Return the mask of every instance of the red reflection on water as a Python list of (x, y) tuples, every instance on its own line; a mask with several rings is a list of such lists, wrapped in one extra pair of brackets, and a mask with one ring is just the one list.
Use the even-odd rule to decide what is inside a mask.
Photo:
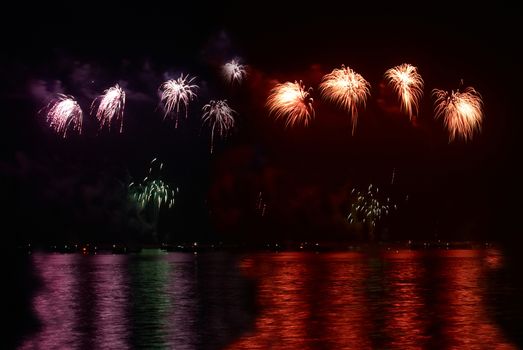
[(497, 269), (501, 269), (504, 265), (503, 256), (500, 250), (498, 249), (492, 248), (487, 250), (485, 255), (484, 258), (484, 264), (485, 262), (487, 268), (494, 270)]
[(485, 270), (482, 261), (484, 251), (449, 251), (447, 259), (442, 259), (443, 265), (441, 269), (442, 286), (441, 290), (438, 313), (444, 319), (442, 333), (448, 347), (463, 349), (516, 349), (516, 347), (508, 342), (500, 330), (490, 318), (486, 311), (486, 307), (484, 299), (485, 289)]
[(329, 254), (328, 264), (329, 278), (327, 279), (323, 296), (325, 303), (320, 312), (325, 313), (325, 331), (324, 338), (329, 349), (372, 349), (372, 343), (370, 335), (372, 331), (372, 321), (368, 316), (370, 312), (367, 300), (367, 286), (365, 282), (369, 277), (368, 262), (364, 255), (355, 253), (347, 254)]
[(364, 285), (366, 270), (361, 267), (361, 256), (357, 254), (331, 254), (328, 260), (324, 256), (304, 253), (280, 253), (259, 255), (245, 260), (241, 263), (242, 270), (250, 277), (258, 280), (258, 302), (262, 311), (258, 317), (253, 331), (231, 345), (228, 349), (307, 349), (327, 346), (332, 349), (371, 348), (369, 336), (370, 323), (366, 316), (365, 290)]
[[(262, 313), (256, 322), (255, 332), (231, 345), (229, 349), (263, 349), (286, 348), (303, 348), (307, 343), (307, 334), (305, 326), (305, 321), (309, 316), (310, 311), (305, 298), (306, 293), (305, 282), (308, 277), (308, 271), (304, 261), (306, 254), (296, 253), (276, 254), (259, 255), (245, 261), (241, 265), (247, 275), (259, 278), (258, 290), (259, 294), (258, 302)], [(292, 262), (288, 263), (289, 258)]]
[(422, 295), (422, 279), (425, 273), (425, 269), (420, 258), (421, 252), (404, 250), (388, 252), (384, 254), (386, 270), (384, 278), (384, 285), (388, 286), (388, 292), (386, 296), (385, 311), (385, 331), (388, 339), (386, 348), (391, 349), (418, 349), (425, 343), (428, 338), (426, 334), (427, 324), (427, 319), (424, 314), (425, 304)]
[(311, 255), (302, 253), (285, 253), (250, 256), (242, 261), (241, 268), (247, 276), (258, 281), (258, 301), (260, 308), (255, 327), (227, 349), (377, 349), (418, 349), (422, 348), (453, 349), (515, 349), (513, 345), (508, 342), (499, 328), (489, 317), (484, 299), (486, 292), (484, 284), (485, 272), (489, 267), (485, 262), (485, 251), (407, 251), (403, 250), (368, 255), (349, 253)]

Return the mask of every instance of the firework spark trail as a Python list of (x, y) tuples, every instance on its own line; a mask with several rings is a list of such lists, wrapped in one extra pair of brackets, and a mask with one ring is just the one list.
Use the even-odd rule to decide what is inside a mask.
[(482, 102), (481, 96), (473, 87), (466, 87), (462, 93), (458, 90), (449, 92), (444, 90), (434, 89), (432, 93), (435, 98), (435, 117), (439, 118), (443, 117), (445, 125), (449, 133), (449, 142), (453, 141), (457, 136), (461, 136), (466, 141), (471, 140), (476, 130), (480, 131), (483, 117)]
[(292, 127), (296, 124), (303, 123), (306, 127), (314, 115), (314, 110), (312, 105), (313, 99), (311, 96), (312, 88), (306, 90), (302, 81), (295, 81), (294, 83), (288, 82), (281, 84), (277, 84), (271, 91), (266, 104), (269, 109), (269, 114), (274, 114), (276, 119), (282, 118), (286, 118), (285, 127)]
[(224, 78), (228, 83), (232, 84), (236, 82), (239, 83), (245, 78), (247, 73), (246, 66), (239, 63), (239, 59), (234, 59), (229, 62), (223, 65), (222, 69), (222, 73)]
[(410, 119), (418, 113), (419, 103), (420, 100), (423, 95), (423, 90), (424, 82), (416, 67), (409, 64), (404, 64), (397, 66), (390, 69), (385, 72), (385, 77), (390, 85), (392, 86), (401, 102), (401, 107), (405, 113), (409, 116)]
[(391, 179), (391, 185), (393, 185), (395, 180), (396, 169), (394, 167), (393, 169)]
[(81, 135), (83, 116), (83, 112), (74, 97), (61, 94), (58, 94), (57, 98), (48, 104), (46, 109), (47, 113), (46, 121), (57, 133), (62, 135), (63, 139), (67, 137), (67, 132), (70, 127), (74, 130), (77, 130)]
[(343, 65), (341, 69), (335, 69), (330, 73), (324, 76), (320, 85), (321, 96), (325, 99), (339, 105), (343, 108), (348, 111), (351, 116), (352, 126), (352, 134), (354, 134), (358, 117), (358, 107), (361, 106), (365, 107), (366, 101), (370, 93), (370, 84), (359, 74), (350, 68)]
[(103, 95), (101, 95), (94, 100), (91, 108), (94, 109), (95, 103), (99, 100), (98, 110), (97, 108), (96, 116), (100, 123), (100, 129), (107, 125), (109, 131), (113, 121), (120, 121), (120, 134), (123, 130), (123, 116), (125, 105), (125, 101), (126, 95), (122, 88), (117, 83), (116, 85), (105, 90)]
[(175, 118), (175, 129), (178, 125), (179, 115), (181, 106), (183, 106), (185, 110), (185, 118), (188, 118), (188, 106), (190, 101), (197, 97), (196, 92), (195, 91), (200, 87), (192, 82), (197, 78), (195, 77), (190, 78), (187, 74), (184, 78), (183, 72), (179, 78), (166, 81), (160, 86), (159, 91), (161, 95), (160, 99), (164, 106), (165, 113), (164, 115), (164, 119), (169, 115), (173, 115)]
[(215, 132), (220, 136), (225, 138), (236, 123), (233, 116), (236, 112), (229, 107), (226, 100), (212, 100), (202, 108), (203, 113), (202, 120), (203, 124), (208, 124), (211, 128), (211, 145), (210, 152), (213, 153), (214, 137)]
[(260, 191), (258, 194), (258, 196), (256, 204), (256, 210), (260, 216), (264, 217), (267, 211), (267, 204), (264, 199), (263, 197), (263, 193)]

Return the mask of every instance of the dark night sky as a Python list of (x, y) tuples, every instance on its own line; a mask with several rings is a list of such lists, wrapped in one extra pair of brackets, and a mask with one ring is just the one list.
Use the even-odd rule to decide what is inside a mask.
[[(396, 168), (397, 186), (391, 190), (399, 199), (408, 193), (410, 201), (391, 223), (394, 237), (434, 237), (434, 233), (451, 238), (503, 238), (504, 232), (516, 223), (519, 210), (519, 110), (520, 60), (516, 53), (522, 14), (514, 8), (497, 3), (481, 5), (469, 2), (385, 3), (364, 2), (336, 4), (323, 1), (312, 4), (253, 3), (236, 6), (232, 4), (176, 3), (166, 8), (163, 2), (151, 1), (136, 4), (120, 1), (31, 5), (31, 11), (22, 3), (5, 12), (16, 24), (1, 23), (4, 46), (1, 57), (3, 119), (0, 170), (11, 207), (5, 212), (20, 222), (15, 231), (22, 238), (29, 232), (45, 232), (40, 236), (58, 238), (79, 231), (76, 237), (85, 238), (97, 231), (97, 238), (119, 235), (128, 228), (119, 189), (126, 180), (143, 178), (151, 158), (158, 157), (166, 163), (164, 179), (180, 187), (181, 193), (176, 209), (164, 217), (160, 229), (181, 239), (225, 237), (324, 237), (327, 231), (334, 237), (346, 234), (340, 220), (346, 186), (389, 183), (392, 168)], [(317, 86), (322, 75), (344, 63), (362, 74), (372, 85), (370, 99), (353, 138), (347, 116), (317, 99), (315, 120), (309, 128), (284, 129), (282, 124), (269, 119), (263, 105), (271, 81), (303, 80), (307, 86)], [(63, 91), (77, 97), (86, 115), (91, 95), (124, 80), (128, 93), (123, 136), (113, 132), (96, 136), (96, 125), (87, 114), (84, 136), (61, 140), (48, 130), (36, 112), (43, 106), (34, 92), (39, 81), (45, 82), (49, 94), (58, 80)], [(460, 141), (449, 144), (441, 122), (433, 120), (431, 88), (456, 89), (461, 78), (482, 93), (486, 115), (482, 133), (466, 144)], [(379, 87), (384, 70), (405, 62), (417, 65), (426, 83), (418, 124), (412, 126), (405, 117), (377, 103), (382, 94)], [(183, 72), (195, 75), (204, 83), (198, 100), (191, 109), (191, 116), (176, 130), (167, 122), (162, 122), (155, 90), (165, 75)], [(200, 107), (210, 98), (227, 98), (239, 113), (237, 127), (231, 139), (219, 143), (215, 155), (208, 155), (208, 133), (199, 125)], [(253, 69), (244, 90), (233, 90), (222, 85), (216, 74), (217, 64), (238, 55)], [(257, 192), (264, 192), (271, 216), (262, 220), (255, 214)]]

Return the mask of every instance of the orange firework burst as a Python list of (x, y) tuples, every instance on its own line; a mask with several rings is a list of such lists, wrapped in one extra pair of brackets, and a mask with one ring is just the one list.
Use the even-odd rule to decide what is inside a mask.
[(330, 73), (324, 76), (320, 85), (320, 89), (322, 97), (327, 100), (336, 103), (348, 111), (351, 116), (352, 124), (352, 134), (354, 134), (357, 122), (358, 114), (358, 108), (360, 105), (365, 107), (366, 101), (370, 93), (370, 85), (362, 76), (343, 64), (341, 69), (335, 69)]
[(307, 89), (306, 91), (302, 81), (295, 81), (294, 83), (288, 82), (281, 84), (277, 84), (271, 91), (266, 104), (269, 109), (269, 113), (274, 115), (277, 120), (282, 117), (286, 117), (286, 126), (293, 126), (298, 123), (303, 123), (306, 127), (314, 115), (314, 110), (312, 105), (313, 99), (310, 94), (312, 90), (312, 88)]
[(410, 119), (417, 114), (418, 110), (419, 102), (423, 94), (423, 90), (424, 82), (416, 67), (409, 64), (404, 64), (397, 66), (390, 69), (385, 72), (385, 77), (390, 85), (392, 85), (401, 102), (401, 106), (404, 112), (408, 115)]
[(483, 118), (482, 101), (481, 96), (473, 87), (467, 87), (462, 93), (458, 90), (449, 92), (444, 90), (434, 89), (432, 93), (435, 98), (435, 118), (443, 117), (445, 125), (449, 133), (449, 141), (453, 141), (456, 136), (460, 136), (466, 141), (472, 139), (473, 135), (476, 130), (480, 131)]

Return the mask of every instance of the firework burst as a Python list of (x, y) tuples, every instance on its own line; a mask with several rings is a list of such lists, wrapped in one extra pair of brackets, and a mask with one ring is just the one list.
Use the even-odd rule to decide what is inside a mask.
[(159, 163), (155, 157), (151, 162), (148, 175), (139, 183), (130, 183), (128, 187), (128, 197), (136, 210), (137, 217), (146, 229), (152, 230), (152, 238), (156, 241), (158, 238), (158, 224), (161, 214), (161, 208), (172, 208), (175, 203), (175, 198), (178, 192), (178, 188), (173, 189), (165, 182), (160, 177), (160, 173), (163, 167), (163, 163)]
[(204, 113), (202, 117), (203, 124), (208, 124), (211, 129), (211, 145), (210, 152), (213, 153), (214, 138), (215, 132), (221, 137), (225, 138), (236, 123), (233, 116), (236, 112), (229, 107), (226, 100), (212, 100), (201, 109)]
[(269, 113), (274, 115), (276, 119), (282, 118), (286, 118), (285, 125), (291, 127), (301, 122), (306, 127), (314, 115), (314, 110), (312, 105), (313, 99), (311, 96), (312, 88), (306, 90), (302, 81), (299, 82), (295, 81), (294, 83), (288, 82), (281, 84), (277, 84), (271, 91), (266, 104), (269, 109)]
[(144, 210), (149, 207), (157, 211), (164, 205), (168, 206), (170, 209), (174, 204), (175, 190), (171, 189), (169, 185), (159, 178), (153, 178), (159, 176), (158, 173), (163, 169), (163, 163), (160, 163), (158, 172), (156, 175), (153, 168), (158, 161), (155, 157), (150, 164), (149, 173), (140, 184), (132, 183), (129, 186), (129, 196), (138, 206), (139, 210)]
[(324, 76), (320, 85), (321, 96), (325, 99), (339, 105), (344, 109), (348, 111), (351, 116), (352, 126), (352, 134), (354, 134), (358, 117), (358, 108), (361, 106), (365, 107), (366, 101), (370, 93), (370, 84), (359, 74), (350, 68), (342, 65), (342, 69), (335, 69), (330, 73)]
[(397, 66), (390, 69), (385, 72), (385, 77), (388, 82), (393, 88), (401, 102), (401, 108), (408, 115), (410, 119), (418, 113), (419, 102), (423, 94), (423, 90), (424, 82), (416, 67), (409, 64), (404, 64)]
[(117, 84), (116, 85), (105, 90), (103, 95), (101, 95), (93, 101), (92, 109), (94, 109), (96, 102), (99, 101), (96, 117), (100, 123), (100, 130), (105, 126), (110, 130), (111, 124), (120, 121), (120, 134), (123, 130), (123, 116), (125, 105), (125, 101), (126, 95), (123, 89)]
[(50, 127), (65, 138), (67, 135), (67, 131), (71, 128), (78, 131), (81, 135), (83, 117), (83, 113), (77, 101), (71, 96), (60, 94), (58, 94), (57, 98), (49, 103), (46, 109), (47, 115), (46, 120)]
[(356, 189), (352, 189), (351, 196), (353, 199), (349, 214), (347, 218), (351, 224), (358, 223), (368, 225), (370, 234), (372, 239), (374, 230), (378, 222), (385, 216), (389, 214), (392, 209), (397, 209), (397, 205), (392, 205), (389, 197), (384, 200), (380, 199), (379, 192), (379, 188), (370, 184), (367, 189), (367, 191), (360, 191)]
[(197, 78), (195, 77), (190, 78), (187, 74), (184, 78), (183, 72), (179, 78), (169, 80), (163, 83), (162, 84), (159, 89), (161, 103), (163, 104), (165, 113), (164, 115), (164, 119), (169, 115), (175, 116), (175, 128), (177, 128), (181, 105), (185, 110), (185, 119), (188, 115), (188, 106), (190, 101), (197, 97), (196, 90), (200, 87), (192, 82)]
[(167, 205), (170, 209), (174, 204), (175, 191), (171, 189), (164, 181), (160, 179), (155, 180), (149, 180), (141, 185), (131, 184), (129, 188), (131, 197), (137, 204), (141, 210), (145, 209), (149, 205), (158, 210), (160, 209), (162, 205)]
[(435, 118), (444, 118), (444, 123), (449, 133), (449, 142), (454, 140), (458, 136), (462, 137), (465, 141), (472, 139), (475, 130), (480, 131), (483, 117), (482, 102), (481, 96), (473, 87), (466, 87), (462, 93), (459, 90), (450, 92), (438, 89), (434, 89), (432, 93), (435, 99)]
[(238, 59), (234, 59), (229, 62), (223, 65), (222, 69), (222, 73), (224, 78), (227, 82), (231, 84), (236, 83), (240, 83), (246, 77), (247, 71), (247, 66), (240, 64)]

